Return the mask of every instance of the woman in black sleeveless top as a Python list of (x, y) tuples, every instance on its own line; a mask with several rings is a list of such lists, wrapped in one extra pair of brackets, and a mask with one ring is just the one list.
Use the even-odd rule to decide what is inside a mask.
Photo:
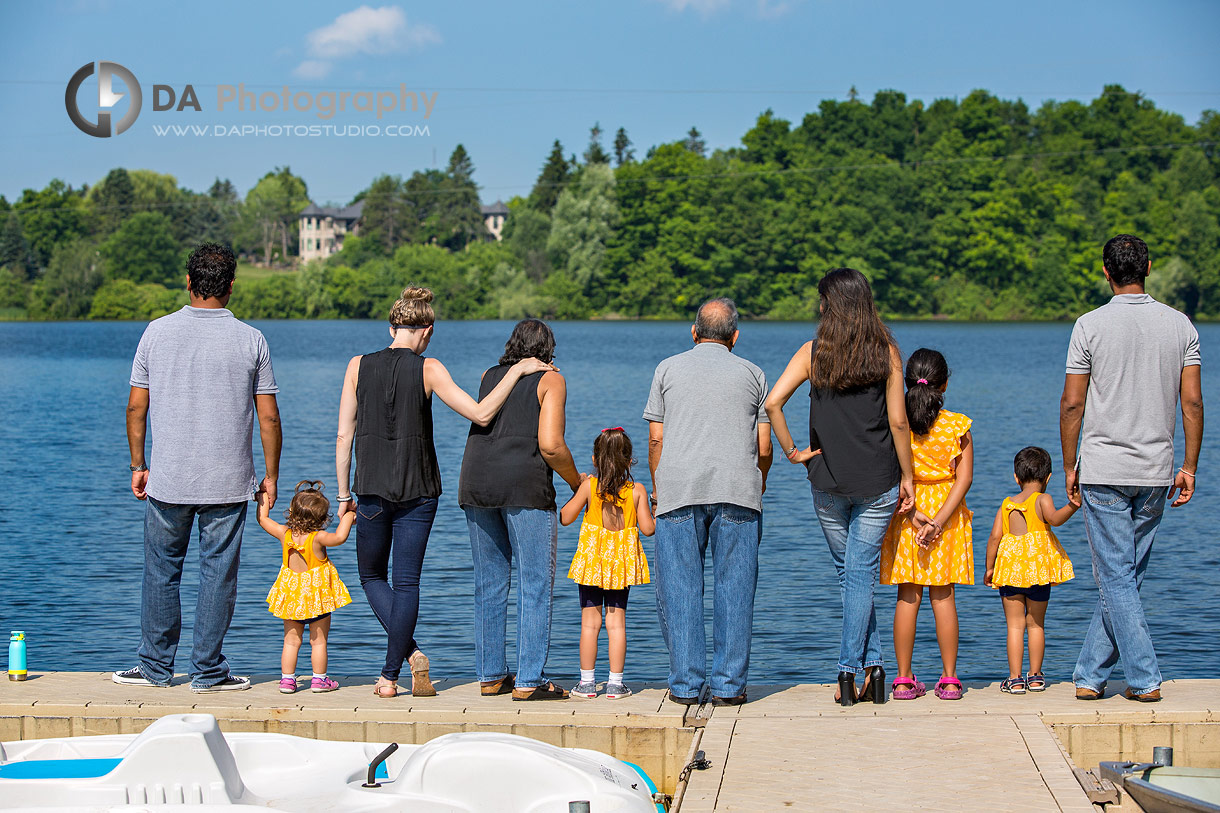
[[(441, 481), (433, 440), (431, 397), (434, 392), (458, 414), (485, 426), (501, 408), (519, 378), (552, 369), (550, 365), (533, 358), (507, 369), (500, 386), (485, 391), (478, 403), (454, 383), (445, 367), (437, 359), (423, 357), (434, 331), (433, 292), (424, 288), (406, 288), (390, 312), (390, 347), (349, 360), (341, 396), (336, 459), (341, 514), (357, 511), (357, 557), (361, 583), (373, 612), (388, 634), (385, 664), (374, 690), (379, 697), (394, 697), (403, 660), (410, 658), (413, 696), (435, 695), (428, 673), (428, 660), (415, 641), (422, 562), (441, 491)], [(348, 490), (353, 440), (357, 462), (353, 489)], [(393, 579), (388, 579), (392, 559)]]
[[(566, 383), (557, 371), (524, 377), (516, 383), (503, 409), (487, 426), (471, 425), (463, 460), (458, 499), (467, 516), (474, 568), (476, 669), (484, 696), (512, 692), (514, 700), (565, 699), (569, 693), (546, 679), (544, 671), (549, 645), (553, 582), (556, 564), (558, 526), (552, 472), (557, 472), (574, 491), (582, 480), (563, 438)], [(542, 321), (527, 319), (516, 325), (498, 365), (484, 372), (480, 393), (501, 385), (507, 371), (525, 357), (551, 361), (555, 345), (553, 333)], [(517, 674), (509, 675), (506, 655), (507, 604), (513, 555), (518, 565)]]
[[(885, 676), (873, 600), (884, 534), (896, 507), (909, 511), (914, 501), (910, 438), (904, 399), (902, 359), (891, 335), (878, 316), (867, 279), (854, 269), (841, 268), (830, 271), (819, 283), (820, 317), (816, 338), (799, 348), (766, 400), (766, 409), (781, 449), (791, 462), (806, 464), (813, 491), (815, 510), (837, 571), (843, 605), (838, 699), (844, 706), (866, 699), (885, 702)], [(783, 414), (783, 405), (804, 382), (810, 382), (810, 447), (797, 450)], [(859, 693), (855, 689), (855, 676), (863, 670), (866, 679)]]

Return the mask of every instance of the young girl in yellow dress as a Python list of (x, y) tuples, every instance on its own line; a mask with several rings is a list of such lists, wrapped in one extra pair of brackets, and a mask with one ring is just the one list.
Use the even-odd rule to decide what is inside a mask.
[(921, 347), (908, 358), (905, 375), (907, 412), (911, 435), (916, 504), (911, 513), (895, 515), (886, 533), (881, 556), (881, 583), (899, 587), (892, 634), (899, 675), (892, 681), (892, 697), (897, 700), (915, 699), (924, 695), (927, 687), (916, 679), (912, 667), (916, 623), (925, 585), (928, 589), (942, 662), (942, 675), (933, 689), (938, 699), (956, 700), (962, 697), (962, 685), (957, 677), (958, 627), (954, 589), (956, 584), (973, 584), (972, 513), (963, 501), (972, 483), (974, 451), (970, 430), (972, 422), (968, 416), (942, 409), (949, 371), (942, 353)]
[[(1047, 450), (1030, 446), (1019, 451), (1014, 460), (1014, 477), (1022, 490), (1016, 495), (1005, 499), (997, 512), (987, 546), (985, 584), (999, 590), (1007, 622), (1007, 652), (1010, 675), (1001, 684), (1001, 691), (1013, 694), (1044, 691), (1047, 686), (1042, 670), (1045, 647), (1045, 616), (1052, 586), (1075, 578), (1072, 564), (1050, 526), (1061, 526), (1080, 508), (1079, 503), (1069, 502), (1057, 510), (1052, 499), (1045, 491), (1052, 472), (1052, 460)], [(1028, 640), (1030, 672), (1022, 677), (1026, 633)]]
[(605, 694), (609, 700), (631, 695), (623, 681), (626, 647), (625, 610), (630, 586), (650, 582), (647, 560), (638, 535), (652, 536), (656, 528), (647, 489), (632, 479), (630, 468), (634, 462), (632, 444), (622, 426), (603, 430), (595, 440), (592, 458), (595, 475), (583, 481), (574, 495), (562, 508), (560, 518), (563, 525), (570, 525), (585, 509), (578, 546), (567, 575), (578, 584), (582, 616), (580, 646), (580, 681), (571, 692), (574, 696), (596, 698), (595, 666), (604, 606), (608, 639), (609, 671)]
[(309, 627), (313, 674), (310, 686), (312, 692), (328, 692), (339, 688), (339, 684), (327, 676), (327, 643), (331, 612), (350, 603), (350, 595), (327, 556), (326, 548), (341, 545), (346, 541), (355, 518), (355, 512), (349, 512), (341, 518), (336, 532), (330, 533), (325, 530), (330, 520), (329, 503), (322, 493), (322, 482), (305, 480), (298, 483), (283, 525), (270, 519), (266, 494), (259, 494), (257, 518), (261, 527), (282, 543), (283, 557), (281, 569), (266, 598), (271, 613), (284, 621), (284, 642), (281, 659), (282, 676), (278, 687), (283, 694), (297, 691), (296, 666), (305, 628)]

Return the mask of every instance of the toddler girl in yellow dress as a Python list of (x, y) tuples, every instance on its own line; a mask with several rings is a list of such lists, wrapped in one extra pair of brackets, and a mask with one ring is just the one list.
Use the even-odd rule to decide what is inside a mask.
[(610, 671), (606, 687), (607, 699), (617, 699), (632, 694), (623, 683), (626, 644), (625, 609), (630, 586), (649, 583), (650, 578), (647, 560), (638, 535), (652, 536), (656, 523), (651, 511), (649, 496), (644, 486), (633, 481), (630, 468), (634, 461), (631, 441), (621, 426), (603, 430), (595, 440), (592, 459), (595, 475), (583, 481), (573, 496), (561, 509), (560, 518), (563, 525), (570, 525), (585, 509), (578, 546), (567, 575), (578, 584), (582, 616), (580, 647), (580, 681), (571, 692), (574, 696), (596, 698), (595, 666), (604, 606)]
[(958, 626), (954, 592), (956, 584), (973, 584), (972, 513), (963, 501), (972, 483), (974, 451), (970, 430), (972, 422), (967, 416), (941, 408), (950, 372), (942, 353), (921, 347), (909, 357), (905, 373), (907, 414), (910, 427), (916, 503), (910, 514), (896, 514), (887, 530), (881, 553), (881, 584), (899, 585), (892, 635), (899, 675), (892, 682), (892, 697), (897, 700), (915, 699), (926, 694), (926, 687), (915, 678), (912, 667), (916, 624), (924, 587), (928, 586), (943, 670), (933, 692), (942, 700), (960, 700), (963, 686), (957, 678)]
[(322, 482), (305, 480), (298, 483), (283, 525), (270, 519), (266, 494), (259, 493), (257, 518), (261, 527), (282, 542), (283, 558), (279, 573), (266, 598), (271, 613), (284, 621), (284, 642), (281, 659), (282, 675), (279, 686), (281, 693), (294, 693), (297, 689), (295, 670), (305, 628), (309, 626), (313, 674), (310, 687), (312, 692), (328, 692), (339, 688), (339, 684), (327, 676), (327, 639), (332, 611), (350, 603), (350, 595), (327, 556), (326, 548), (341, 545), (346, 541), (355, 518), (355, 512), (349, 512), (340, 518), (337, 531), (331, 534), (325, 530), (330, 520), (329, 503), (322, 493)]
[[(985, 584), (1000, 590), (1007, 624), (1007, 652), (1010, 676), (1001, 683), (1001, 692), (1016, 694), (1042, 691), (1047, 687), (1042, 668), (1045, 646), (1044, 620), (1052, 586), (1074, 578), (1072, 563), (1050, 527), (1062, 525), (1079, 509), (1079, 502), (1070, 502), (1057, 509), (1052, 498), (1044, 492), (1052, 472), (1052, 460), (1047, 450), (1030, 446), (1019, 451), (1014, 460), (1014, 475), (1021, 492), (1004, 500), (997, 513), (987, 546)], [(1026, 633), (1028, 640), (1030, 672), (1022, 677)]]

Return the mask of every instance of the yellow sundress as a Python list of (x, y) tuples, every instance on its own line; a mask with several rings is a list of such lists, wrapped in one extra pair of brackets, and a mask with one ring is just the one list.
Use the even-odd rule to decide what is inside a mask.
[(622, 530), (608, 530), (603, 525), (602, 513), (603, 501), (599, 495), (597, 478), (590, 478), (590, 498), (581, 526), (578, 545), (567, 576), (578, 584), (612, 590), (649, 583), (650, 575), (646, 556), (639, 540), (634, 494), (634, 483), (628, 482), (620, 491), (614, 504), (623, 510), (624, 526)]
[[(916, 543), (916, 531), (909, 517), (896, 515), (889, 524), (882, 548), (880, 582), (887, 585), (909, 583), (927, 586), (943, 586), (951, 584), (974, 584), (972, 533), (972, 513), (963, 500), (944, 525), (940, 536), (926, 549)], [(928, 517), (934, 517), (944, 504), (955, 481), (956, 460), (961, 454), (961, 439), (970, 429), (973, 420), (964, 415), (941, 409), (927, 435), (911, 435), (915, 499), (916, 508)]]
[[(1027, 587), (1060, 584), (1074, 578), (1074, 570), (1071, 562), (1053, 531), (1037, 514), (1035, 503), (1042, 493), (1038, 492), (1019, 503), (1007, 497), (1002, 504), (1003, 535), (999, 543), (992, 578), (992, 586)], [(1026, 520), (1027, 532), (1021, 535), (1013, 535), (1010, 530), (1010, 514), (1015, 511), (1021, 513)]]
[[(329, 558), (315, 558), (313, 543), (316, 532), (309, 534), (303, 542), (295, 541), (289, 529), (284, 535), (282, 565), (276, 580), (266, 598), (271, 613), (277, 617), (286, 620), (309, 620), (331, 612), (350, 603), (351, 599), (348, 591)], [(289, 567), (289, 555), (292, 550), (297, 551), (305, 560), (308, 569), (297, 573)]]

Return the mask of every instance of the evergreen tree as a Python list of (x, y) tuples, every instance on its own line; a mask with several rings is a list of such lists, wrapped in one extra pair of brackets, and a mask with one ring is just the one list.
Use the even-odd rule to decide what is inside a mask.
[(614, 142), (614, 151), (616, 162), (616, 166), (621, 167), (624, 163), (629, 163), (634, 160), (634, 151), (632, 148), (631, 142), (624, 128), (620, 127), (616, 134)]
[(364, 202), (361, 238), (375, 244), (377, 252), (385, 256), (391, 255), (398, 245), (406, 241), (413, 225), (409, 222), (412, 214), (401, 176), (380, 175), (362, 195)]
[(33, 258), (23, 232), (20, 220), (15, 212), (9, 211), (3, 220), (3, 224), (0, 228), (0, 268), (8, 268), (21, 279), (27, 279), (34, 266)]
[(531, 208), (549, 215), (570, 177), (570, 163), (564, 158), (562, 144), (557, 138), (532, 190), (528, 201)]
[(442, 245), (453, 250), (465, 248), (468, 244), (487, 233), (483, 224), (477, 186), (473, 180), (474, 166), (463, 145), (458, 144), (451, 155), (437, 201), (439, 241)]
[(609, 156), (602, 147), (601, 140), (601, 129), (599, 123), (595, 123), (590, 131), (590, 137), (589, 144), (584, 154), (584, 160), (587, 165), (596, 164), (609, 164)]
[(90, 196), (97, 214), (96, 223), (97, 230), (100, 234), (107, 235), (114, 231), (124, 219), (134, 213), (135, 197), (135, 187), (128, 172), (122, 168), (115, 168), (110, 171), (102, 182), (94, 187)]
[(701, 157), (705, 157), (706, 153), (706, 146), (701, 134), (697, 128), (692, 126), (688, 133), (684, 142), (684, 145), (687, 150)]

